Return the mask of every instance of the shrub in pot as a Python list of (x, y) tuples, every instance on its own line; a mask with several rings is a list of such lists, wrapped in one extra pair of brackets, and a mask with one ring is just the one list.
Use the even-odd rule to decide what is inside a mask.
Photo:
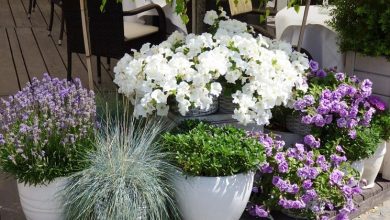
[(145, 219), (156, 220), (177, 219), (178, 217), (171, 180), (176, 172), (176, 167), (170, 163), (170, 155), (161, 148), (157, 141), (160, 135), (169, 128), (170, 124), (163, 120), (154, 118), (145, 120), (136, 119), (126, 116), (120, 116), (113, 120), (109, 120), (101, 131), (96, 136), (96, 150), (86, 155), (86, 160), (90, 163), (89, 167), (72, 175), (63, 192), (65, 202), (66, 219), (72, 220), (77, 219), (128, 219), (141, 220)]
[(340, 145), (334, 146), (336, 152), (328, 157), (320, 153), (321, 146), (319, 140), (310, 135), (304, 136), (304, 144), (297, 143), (294, 147), (285, 146), (283, 141), (277, 136), (258, 133), (252, 133), (253, 136), (258, 138), (259, 142), (264, 145), (266, 154), (266, 161), (260, 165), (259, 171), (261, 174), (261, 178), (254, 185), (253, 191), (248, 208), (249, 213), (254, 216), (261, 217), (269, 217), (271, 210), (280, 210), (291, 215), (298, 218), (311, 219), (328, 219), (330, 211), (337, 211), (337, 219), (348, 219), (348, 214), (354, 210), (353, 195), (361, 191), (354, 178), (357, 174), (352, 169), (346, 161), (345, 153), (343, 149)]
[(95, 121), (95, 109), (94, 92), (82, 88), (80, 80), (76, 79), (72, 82), (49, 77), (46, 73), (42, 80), (35, 79), (15, 95), (3, 100), (0, 113), (0, 165), (1, 169), (17, 178), (19, 194), (24, 213), (27, 219), (48, 220), (62, 219), (62, 201), (56, 194), (67, 183), (67, 176), (86, 167), (88, 163), (82, 159), (86, 153), (93, 149)]
[(162, 144), (169, 152), (173, 153), (174, 159), (178, 167), (183, 171), (177, 174), (177, 178), (174, 182), (177, 201), (182, 215), (185, 220), (238, 220), (244, 210), (250, 195), (253, 183), (254, 171), (258, 165), (264, 160), (264, 155), (263, 146), (253, 138), (247, 136), (246, 132), (231, 126), (218, 127), (200, 122), (187, 127), (178, 132), (164, 134), (162, 138)]

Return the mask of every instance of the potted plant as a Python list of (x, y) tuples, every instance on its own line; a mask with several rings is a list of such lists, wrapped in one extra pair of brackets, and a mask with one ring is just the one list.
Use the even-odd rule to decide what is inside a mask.
[(370, 128), (370, 123), (373, 115), (376, 111), (374, 107), (369, 104), (368, 99), (372, 92), (372, 83), (369, 79), (360, 80), (355, 76), (349, 77), (334, 70), (319, 70), (313, 71), (308, 81), (309, 87), (308, 93), (299, 94), (297, 101), (294, 104), (294, 109), (302, 115), (301, 121), (305, 124), (312, 125), (312, 134), (321, 139), (322, 144), (321, 153), (328, 156), (334, 152), (334, 146), (338, 144), (342, 145), (346, 152), (346, 157), (358, 168), (362, 171), (361, 160), (373, 155), (379, 142), (379, 134), (377, 130)]
[(96, 150), (85, 155), (85, 159), (91, 163), (89, 167), (72, 175), (62, 194), (66, 202), (65, 207), (65, 219), (131, 219), (136, 220), (151, 219), (156, 220), (177, 219), (178, 215), (171, 181), (176, 172), (177, 168), (170, 163), (170, 154), (164, 151), (158, 143), (159, 136), (171, 125), (162, 119), (136, 119), (120, 113), (115, 115), (115, 119), (109, 120), (96, 136)]
[[(254, 132), (252, 136), (257, 137), (260, 143), (264, 144), (266, 155), (266, 159), (264, 163), (260, 165), (259, 171), (262, 177), (254, 184), (253, 192), (248, 207), (248, 211), (252, 216), (261, 217), (268, 217), (272, 219), (270, 215), (270, 210), (281, 210), (286, 214), (295, 218), (302, 219), (329, 219), (331, 211), (337, 212), (337, 219), (347, 219), (347, 217), (354, 209), (353, 195), (361, 191), (359, 187), (354, 180), (354, 173), (346, 162), (345, 153), (341, 145), (334, 146), (336, 152), (328, 157), (320, 153), (321, 146), (319, 140), (310, 135), (304, 136), (304, 144), (297, 143), (294, 147), (286, 147), (278, 136), (272, 134), (266, 135)], [(346, 170), (350, 172), (343, 172)]]
[(389, 149), (387, 144), (390, 138), (390, 113), (388, 109), (388, 106), (380, 97), (376, 96), (371, 96), (368, 100), (372, 106), (374, 106), (377, 111), (374, 115), (372, 121), (371, 126), (379, 130), (380, 136), (381, 141), (378, 147), (380, 149), (381, 149), (385, 148), (386, 150), (385, 156), (384, 156), (381, 168), (382, 174), (382, 178), (386, 179), (390, 179), (390, 156)]
[[(163, 43), (154, 46), (144, 45), (139, 52), (135, 52), (133, 56), (127, 55), (120, 60), (114, 70), (115, 74), (114, 82), (119, 86), (119, 92), (130, 98), (134, 107), (134, 115), (144, 117), (156, 113), (163, 116), (167, 115), (170, 108), (169, 100), (173, 99), (177, 105), (176, 109), (183, 116), (188, 116), (187, 114), (193, 108), (210, 113), (215, 112), (215, 98), (219, 96), (223, 88), (221, 82), (237, 84), (237, 90), (232, 90), (231, 99), (239, 107), (234, 110), (233, 118), (244, 124), (255, 123), (261, 125), (266, 124), (271, 117), (271, 109), (276, 106), (290, 103), (294, 89), (303, 90), (307, 89), (305, 74), (308, 67), (308, 60), (304, 55), (293, 51), (290, 44), (270, 40), (261, 36), (255, 37), (248, 32), (247, 24), (227, 18), (223, 11), (219, 15), (214, 11), (209, 11), (205, 18), (205, 23), (212, 25), (214, 34), (206, 33), (199, 35), (192, 34), (185, 36), (181, 33), (175, 32)], [(221, 16), (225, 20), (219, 20)]]
[(94, 148), (93, 144), (95, 123), (95, 109), (94, 92), (82, 88), (80, 80), (76, 79), (72, 82), (51, 77), (46, 73), (41, 81), (35, 78), (20, 91), (2, 102), (2, 107), (0, 113), (0, 166), (2, 170), (16, 177), (18, 184), (19, 196), (24, 213), (27, 219), (38, 220), (48, 219), (53, 220), (63, 218), (63, 204), (61, 200), (56, 194), (68, 181), (67, 177), (73, 173), (83, 169), (89, 164), (82, 159), (85, 154)]
[(335, 0), (332, 15), (332, 19), (330, 23), (339, 36), (339, 43), (341, 51), (346, 53), (346, 72), (364, 77), (368, 77), (375, 83), (374, 90), (376, 93), (384, 95), (389, 100), (390, 95), (387, 88), (388, 83), (390, 76), (390, 64), (389, 60), (390, 54), (390, 42), (389, 38), (390, 30), (390, 1), (378, 1), (362, 0), (358, 1), (350, 0)]
[(200, 122), (187, 127), (178, 132), (164, 134), (162, 138), (162, 143), (168, 152), (173, 153), (174, 159), (178, 167), (182, 169), (182, 172), (178, 173), (174, 182), (176, 199), (183, 218), (187, 220), (238, 220), (242, 214), (248, 201), (252, 188), (254, 176), (254, 171), (258, 164), (262, 162), (264, 158), (263, 151), (263, 146), (253, 138), (247, 136), (246, 132), (231, 126), (218, 127)]

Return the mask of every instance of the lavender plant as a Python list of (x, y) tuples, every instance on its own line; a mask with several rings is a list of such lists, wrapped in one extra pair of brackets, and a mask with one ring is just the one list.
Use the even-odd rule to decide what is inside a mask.
[(294, 147), (286, 147), (283, 141), (277, 137), (272, 135), (266, 135), (259, 133), (252, 133), (251, 135), (258, 138), (259, 142), (264, 145), (266, 154), (266, 161), (260, 166), (261, 179), (255, 183), (249, 205), (249, 213), (254, 216), (261, 217), (269, 217), (269, 210), (291, 210), (295, 213), (299, 213), (310, 219), (320, 219), (324, 220), (328, 219), (331, 211), (337, 211), (337, 219), (348, 219), (348, 214), (355, 209), (354, 204), (352, 199), (353, 195), (361, 191), (354, 178), (354, 172), (346, 161), (345, 152), (341, 146), (334, 146), (336, 152), (328, 159), (317, 150), (320, 148), (320, 141), (311, 135), (304, 136), (304, 144), (297, 143)]
[(86, 167), (87, 163), (83, 158), (87, 152), (93, 149), (95, 121), (95, 108), (94, 93), (83, 88), (79, 79), (72, 82), (51, 78), (48, 74), (44, 74), (43, 79), (39, 80), (35, 78), (20, 91), (6, 99), (1, 99), (0, 122), (0, 166), (4, 171), (16, 176), (19, 182), (35, 185), (49, 182), (58, 177), (67, 176)]

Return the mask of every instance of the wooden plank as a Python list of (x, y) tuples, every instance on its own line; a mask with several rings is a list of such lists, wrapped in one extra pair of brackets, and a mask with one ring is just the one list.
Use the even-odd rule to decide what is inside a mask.
[(1, 75), (0, 80), (0, 95), (5, 96), (10, 95), (18, 91), (19, 89), (16, 73), (15, 67), (14, 65), (11, 51), (6, 30), (5, 28), (0, 28), (0, 55), (1, 53), (0, 60), (0, 71)]
[(10, 48), (12, 52), (14, 62), (17, 75), (18, 76), (19, 86), (23, 88), (28, 81), (29, 83), (29, 78), (26, 67), (24, 63), (24, 60), (22, 52), (19, 43), (17, 39), (17, 36), (14, 28), (8, 28), (7, 31), (10, 43)]
[(0, 27), (14, 27), (15, 25), (15, 23), (12, 14), (11, 9), (8, 3), (8, 0), (0, 0), (0, 6), (1, 4), (0, 11)]
[[(34, 11), (33, 10), (31, 16), (29, 20), (33, 28), (34, 27), (46, 27), (47, 29), (47, 25), (45, 20), (43, 17), (43, 15), (39, 9), (38, 4), (41, 1), (37, 0), (37, 5)], [(27, 13), (29, 5), (29, 1), (28, 0), (20, 0), (22, 2), (22, 6), (23, 5), (26, 12)], [(45, 0), (44, 3), (47, 4), (51, 0)], [(15, 0), (15, 1), (19, 1), (19, 0)]]
[(372, 73), (382, 74), (386, 76), (390, 77), (390, 63), (386, 58), (382, 57), (371, 57), (365, 56), (361, 54), (357, 54), (356, 56), (355, 65), (355, 71), (365, 72)]
[(66, 70), (65, 65), (56, 47), (54, 42), (52, 41), (51, 37), (47, 36), (47, 32), (45, 29), (39, 28), (34, 28), (32, 29), (38, 43), (39, 48), (42, 53), (43, 58), (47, 68), (50, 75), (58, 77), (65, 76), (66, 76)]
[(12, 11), (13, 16), (15, 21), (16, 27), (31, 27), (31, 23), (29, 19), (28, 20), (27, 12), (24, 7), (21, 1), (22, 0), (9, 0), (9, 4)]
[(47, 70), (40, 51), (35, 40), (35, 38), (32, 32), (31, 28), (17, 28), (16, 31), (21, 48), (24, 57), (26, 68), (27, 66), (27, 71), (30, 78), (34, 77), (41, 78), (43, 73), (47, 72)]
[(354, 74), (355, 61), (356, 53), (351, 51), (349, 51), (346, 53), (345, 60), (345, 72), (352, 75)]

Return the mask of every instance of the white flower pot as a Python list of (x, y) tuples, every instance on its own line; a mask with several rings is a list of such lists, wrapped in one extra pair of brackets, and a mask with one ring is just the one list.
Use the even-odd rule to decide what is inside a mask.
[(245, 174), (238, 174), (233, 176), (221, 177), (187, 177), (181, 174), (178, 175), (174, 182), (176, 197), (183, 220), (238, 220), (241, 216), (248, 202), (253, 186), (254, 173), (247, 173)]
[(375, 184), (375, 180), (378, 174), (383, 161), (384, 156), (386, 152), (386, 142), (382, 141), (379, 145), (375, 153), (371, 157), (364, 160), (364, 170), (363, 172), (362, 179), (365, 179), (367, 181), (367, 185), (362, 187), (364, 189), (372, 188)]
[(359, 161), (355, 161), (351, 163), (351, 167), (355, 169), (360, 175), (359, 178), (359, 182), (362, 178), (362, 177), (364, 169), (364, 160), (357, 160)]
[(60, 198), (59, 193), (64, 187), (69, 179), (66, 178), (58, 178), (47, 185), (30, 186), (20, 183), (17, 184), (21, 204), (25, 215), (28, 220), (60, 220), (64, 219), (63, 214), (63, 203)]
[[(390, 151), (387, 151), (384, 157), (382, 164), (382, 178), (388, 180), (390, 180)], [(388, 149), (390, 146), (390, 142), (388, 142), (390, 141), (386, 142), (386, 148)]]

